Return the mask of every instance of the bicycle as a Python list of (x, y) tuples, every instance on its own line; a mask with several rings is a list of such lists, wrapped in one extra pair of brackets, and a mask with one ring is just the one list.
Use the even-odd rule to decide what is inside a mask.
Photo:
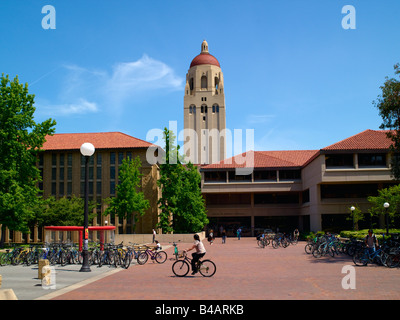
[(284, 248), (288, 247), (289, 245), (289, 243), (287, 239), (284, 235), (279, 235), (281, 234), (277, 235), (276, 235), (274, 239), (272, 241), (272, 246), (275, 250), (276, 249), (280, 246)]
[(174, 252), (173, 254), (175, 258), (171, 258), (170, 260), (180, 260), (178, 259), (183, 257), (183, 251), (179, 251), (176, 243), (174, 242), (173, 244), (174, 248)]
[(17, 255), (19, 254), (20, 248), (14, 246), (14, 247), (11, 251), (10, 249), (6, 249), (6, 252), (1, 255), (0, 258), (0, 265), (3, 266), (7, 265), (14, 264), (14, 260)]
[(382, 250), (379, 248), (375, 250), (372, 252), (370, 252), (369, 248), (366, 248), (365, 250), (357, 252), (353, 257), (353, 261), (355, 265), (360, 266), (365, 266), (369, 263), (375, 262), (380, 265), (382, 265), (383, 264), (381, 258)]
[(141, 251), (137, 251), (136, 252), (135, 247), (137, 244), (129, 243), (130, 245), (126, 247), (126, 250), (125, 255), (122, 259), (122, 264), (120, 265), (126, 269), (128, 269), (134, 257), (138, 262), (139, 255), (141, 254)]
[(270, 244), (270, 240), (264, 235), (264, 237), (260, 237), (257, 241), (258, 246), (261, 248), (263, 248), (269, 245)]
[(143, 246), (147, 249), (144, 252), (140, 253), (140, 254), (137, 259), (138, 263), (138, 264), (143, 265), (147, 262), (149, 257), (152, 259), (150, 260), (154, 260), (158, 263), (161, 264), (165, 262), (167, 258), (167, 253), (164, 251), (153, 251), (147, 246)]
[[(183, 277), (187, 275), (189, 273), (191, 264), (191, 260), (187, 255), (186, 251), (184, 251), (183, 254), (184, 258), (176, 261), (173, 263), (172, 268), (173, 273), (178, 277)], [(196, 264), (196, 269), (202, 276), (207, 277), (211, 277), (215, 274), (216, 270), (216, 266), (215, 263), (208, 259), (204, 260), (199, 259), (197, 263)]]

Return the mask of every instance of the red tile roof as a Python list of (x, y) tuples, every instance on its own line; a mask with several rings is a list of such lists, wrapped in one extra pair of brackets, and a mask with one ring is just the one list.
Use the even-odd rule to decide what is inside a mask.
[(369, 129), (350, 137), (331, 145), (320, 150), (323, 151), (342, 151), (346, 150), (350, 151), (365, 150), (388, 150), (392, 143), (392, 142), (387, 136), (387, 130), (371, 130)]
[(289, 151), (252, 151), (246, 152), (231, 158), (226, 159), (217, 163), (204, 166), (203, 169), (218, 169), (241, 168), (249, 167), (258, 168), (296, 168), (303, 167), (315, 158), (319, 154), (319, 150), (291, 150)]
[(42, 149), (47, 151), (54, 150), (79, 150), (82, 144), (86, 142), (92, 143), (96, 149), (105, 149), (138, 148), (146, 148), (154, 145), (148, 142), (141, 140), (120, 132), (102, 132), (98, 133), (76, 133), (56, 134), (52, 136), (47, 136)]
[(250, 151), (219, 162), (218, 163), (202, 166), (202, 169), (228, 169), (249, 167), (258, 168), (300, 168), (304, 167), (313, 160), (321, 153), (333, 151), (387, 151), (393, 142), (387, 137), (387, 130), (369, 130), (369, 129), (331, 145), (320, 150), (304, 150), (282, 151)]

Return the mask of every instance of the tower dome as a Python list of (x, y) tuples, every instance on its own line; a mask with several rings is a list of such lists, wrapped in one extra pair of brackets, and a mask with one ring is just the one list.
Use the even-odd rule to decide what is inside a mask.
[(220, 67), (220, 65), (218, 61), (214, 56), (209, 53), (208, 48), (208, 44), (206, 40), (205, 39), (202, 43), (201, 48), (201, 53), (195, 57), (192, 61), (190, 65), (190, 68), (198, 65), (202, 65), (206, 64), (213, 65)]

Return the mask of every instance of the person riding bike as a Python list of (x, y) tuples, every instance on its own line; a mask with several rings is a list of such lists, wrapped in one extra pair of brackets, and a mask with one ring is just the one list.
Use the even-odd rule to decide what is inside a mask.
[(187, 252), (193, 249), (196, 249), (196, 252), (192, 253), (192, 259), (191, 263), (192, 269), (192, 275), (196, 274), (198, 271), (196, 267), (196, 264), (199, 260), (201, 258), (207, 253), (203, 244), (200, 240), (200, 238), (198, 234), (195, 234), (194, 237), (194, 243), (192, 247), (186, 250)]

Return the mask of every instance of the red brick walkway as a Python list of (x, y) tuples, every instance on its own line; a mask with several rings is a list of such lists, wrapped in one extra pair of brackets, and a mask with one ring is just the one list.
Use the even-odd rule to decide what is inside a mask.
[[(222, 244), (218, 237), (212, 247), (204, 240), (207, 251), (206, 257), (214, 261), (217, 266), (217, 273), (211, 278), (205, 278), (200, 275), (190, 276), (179, 278), (174, 276), (171, 269), (173, 263), (170, 259), (173, 251), (172, 247), (166, 250), (169, 255), (168, 260), (163, 264), (153, 263), (149, 260), (144, 266), (136, 265), (54, 298), (64, 300), (78, 300), (82, 299), (99, 300), (127, 299), (140, 300), (247, 300), (284, 299), (361, 299), (400, 299), (400, 269), (390, 269), (373, 265), (365, 267), (355, 267), (356, 275), (356, 289), (350, 289), (346, 290), (342, 288), (342, 279), (347, 275), (342, 273), (343, 266), (348, 265), (353, 266), (352, 260), (347, 256), (331, 258), (327, 257), (316, 259), (305, 253), (304, 248), (305, 243), (301, 242), (296, 246), (274, 249), (270, 246), (263, 249), (258, 248), (254, 238), (243, 238), (239, 240), (229, 237), (226, 244)], [(179, 250), (186, 248), (191, 244), (179, 244)]]

